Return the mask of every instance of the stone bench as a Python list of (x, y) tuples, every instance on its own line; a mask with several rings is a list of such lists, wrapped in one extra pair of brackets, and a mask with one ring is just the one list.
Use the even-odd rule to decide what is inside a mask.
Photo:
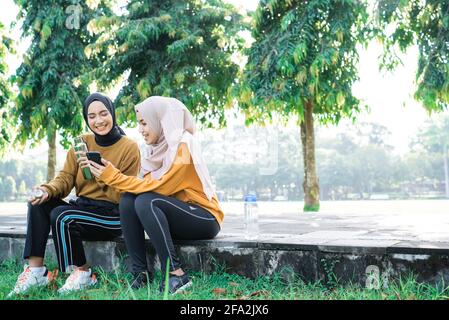
[[(294, 273), (306, 281), (327, 281), (331, 271), (343, 283), (352, 282), (365, 286), (368, 272), (377, 272), (392, 279), (411, 272), (418, 276), (418, 281), (434, 284), (443, 281), (449, 284), (449, 243), (436, 243), (393, 241), (384, 241), (342, 240), (338, 243), (312, 240), (306, 241), (299, 236), (274, 234), (264, 235), (257, 241), (246, 241), (239, 233), (231, 234), (220, 234), (213, 240), (173, 241), (185, 269), (208, 273), (219, 270), (252, 278), (263, 275), (270, 275), (279, 271), (287, 280)], [(113, 241), (85, 241), (85, 249), (88, 260), (92, 265), (101, 266), (105, 271), (110, 271), (117, 267), (122, 260), (129, 267), (129, 261), (126, 257), (126, 248), (122, 238), (118, 238)], [(21, 232), (10, 232), (0, 231), (0, 262), (8, 258), (21, 257), (25, 241), (25, 234)], [(160, 263), (149, 240), (147, 240), (147, 256), (148, 264), (151, 269), (160, 269)], [(57, 260), (51, 238), (47, 245), (47, 256)]]
[[(288, 276), (293, 272), (307, 281), (326, 280), (331, 272), (343, 282), (350, 281), (364, 285), (369, 271), (387, 274), (393, 278), (412, 272), (417, 275), (419, 281), (433, 283), (443, 280), (449, 284), (449, 216), (441, 212), (427, 211), (411, 215), (407, 212), (371, 212), (367, 214), (363, 210), (344, 213), (297, 213), (300, 208), (295, 206), (280, 208), (276, 203), (261, 204), (259, 213), (260, 237), (258, 241), (246, 241), (243, 236), (241, 204), (223, 203), (223, 209), (226, 213), (222, 230), (215, 239), (204, 241), (175, 241), (175, 247), (179, 254), (183, 264), (187, 269), (201, 271), (208, 273), (218, 269), (248, 277), (254, 277), (281, 272)], [(26, 207), (23, 203), (0, 206), (0, 262), (9, 257), (21, 257), (25, 240), (26, 220)], [(119, 238), (114, 241), (100, 242), (86, 242), (86, 254), (92, 265), (98, 265), (109, 271), (118, 265), (126, 252), (123, 239)], [(150, 268), (159, 268), (159, 262), (148, 239), (147, 246), (147, 255)], [(55, 258), (53, 246), (49, 239), (48, 254)], [(123, 263), (128, 264), (126, 258)]]

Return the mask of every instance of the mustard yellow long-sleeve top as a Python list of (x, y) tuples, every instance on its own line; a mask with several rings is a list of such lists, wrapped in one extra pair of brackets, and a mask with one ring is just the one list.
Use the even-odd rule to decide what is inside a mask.
[[(77, 161), (73, 146), (68, 152), (63, 168), (53, 180), (43, 185), (48, 191), (50, 198), (65, 198), (75, 186), (76, 195), (98, 200), (103, 200), (118, 204), (120, 197), (120, 192), (95, 179), (89, 180), (84, 179), (81, 169)], [(87, 146), (89, 151), (99, 151), (102, 157), (108, 160), (125, 174), (132, 175), (137, 175), (140, 168), (140, 151), (136, 142), (124, 136), (117, 142), (110, 146), (102, 147), (95, 142), (95, 136), (92, 134), (81, 135)]]
[(136, 194), (147, 192), (153, 192), (168, 196), (174, 197), (184, 202), (197, 204), (211, 213), (216, 219), (221, 226), (224, 216), (215, 194), (210, 201), (209, 201), (203, 190), (201, 181), (196, 172), (190, 153), (186, 144), (181, 143), (174, 162), (169, 170), (158, 180), (151, 178), (151, 173), (146, 174), (142, 179), (124, 174), (118, 169), (113, 166), (108, 165), (98, 179), (121, 192), (128, 192)]

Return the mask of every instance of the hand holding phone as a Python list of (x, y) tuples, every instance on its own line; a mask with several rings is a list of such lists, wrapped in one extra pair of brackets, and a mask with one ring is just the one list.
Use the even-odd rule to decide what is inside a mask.
[(89, 167), (91, 172), (96, 178), (100, 178), (102, 174), (106, 169), (106, 167), (110, 167), (115, 168), (112, 163), (105, 159), (101, 157), (100, 153), (95, 151), (91, 152), (87, 152), (86, 155), (89, 161)]
[(92, 161), (93, 161), (98, 164), (102, 166), (104, 166), (104, 165), (101, 160), (101, 156), (100, 152), (94, 151), (88, 151), (86, 154), (87, 158)]

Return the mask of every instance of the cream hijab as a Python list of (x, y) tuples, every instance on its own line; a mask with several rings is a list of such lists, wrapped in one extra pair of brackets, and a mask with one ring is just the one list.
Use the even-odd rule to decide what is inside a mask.
[(156, 134), (159, 138), (156, 144), (146, 145), (141, 162), (141, 173), (144, 175), (151, 173), (152, 179), (160, 179), (170, 168), (175, 160), (179, 144), (183, 142), (186, 143), (192, 158), (196, 172), (202, 184), (204, 192), (210, 201), (214, 193), (212, 184), (206, 164), (201, 154), (200, 146), (194, 135), (196, 130), (194, 120), (191, 114), (182, 102), (174, 98), (156, 96), (152, 96), (135, 106), (136, 113), (139, 113), (149, 126)]

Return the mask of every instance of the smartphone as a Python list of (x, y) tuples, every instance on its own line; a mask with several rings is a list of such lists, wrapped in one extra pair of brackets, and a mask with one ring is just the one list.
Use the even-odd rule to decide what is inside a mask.
[(104, 166), (101, 160), (101, 156), (100, 152), (94, 151), (89, 151), (85, 153), (87, 154), (86, 155), (89, 160), (93, 161), (102, 166)]

